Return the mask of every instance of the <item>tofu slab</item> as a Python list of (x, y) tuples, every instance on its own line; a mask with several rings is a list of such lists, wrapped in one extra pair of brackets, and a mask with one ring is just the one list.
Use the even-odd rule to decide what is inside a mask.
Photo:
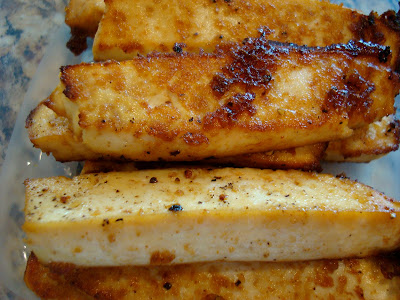
[(303, 300), (308, 299), (359, 299), (374, 300), (379, 299), (394, 300), (399, 298), (400, 292), (399, 259), (396, 255), (355, 259), (325, 260), (283, 263), (249, 262), (220, 262), (189, 264), (170, 266), (148, 266), (102, 267), (82, 268), (70, 264), (54, 263), (47, 265), (42, 265), (35, 255), (31, 254), (28, 260), (25, 276), (26, 285), (43, 299), (57, 299), (61, 298), (78, 299), (221, 299), (229, 300), (238, 299), (256, 300), (273, 299)]
[(370, 15), (364, 15), (354, 10), (327, 1), (311, 0), (232, 0), (228, 1), (220, 0), (215, 1), (207, 0), (160, 0), (156, 2), (150, 2), (146, 0), (107, 0), (105, 11), (94, 40), (93, 51), (95, 60), (105, 60), (112, 59), (119, 60), (132, 59), (138, 54), (146, 54), (153, 51), (166, 52), (179, 51), (198, 52), (202, 49), (207, 52), (212, 52), (218, 44), (229, 42), (241, 42), (246, 38), (264, 35), (270, 40), (313, 46), (325, 46), (336, 43), (346, 43), (352, 40), (364, 40), (389, 46), (393, 52), (391, 63), (392, 67), (397, 70), (399, 63), (399, 44), (400, 38), (396, 12), (388, 11), (380, 16), (372, 11)]
[(331, 175), (293, 171), (277, 171), (253, 169), (163, 169), (81, 175), (71, 179), (60, 177), (26, 180), (25, 230), (28, 245), (43, 263), (62, 262), (86, 266), (158, 265), (215, 261), (289, 261), (357, 257), (362, 257), (398, 248), (400, 244), (400, 204), (375, 191), (371, 188), (345, 178), (337, 178)]
[[(384, 61), (389, 53), (386, 47), (359, 42), (322, 48), (310, 48), (271, 42), (261, 38), (249, 41), (243, 45), (233, 45), (214, 54), (159, 54), (123, 62), (111, 62), (74, 65), (62, 68), (60, 84), (45, 103), (58, 116), (66, 118), (74, 142), (91, 150), (86, 159), (92, 159), (95, 152), (99, 158), (147, 161), (190, 161), (213, 157), (218, 157), (285, 149), (350, 137), (354, 129), (365, 126), (386, 116), (394, 113), (394, 98), (399, 88), (399, 79), (397, 74), (389, 69)], [(45, 143), (32, 139), (36, 146), (50, 152), (59, 160), (64, 161), (69, 159), (57, 154), (58, 149), (50, 150), (55, 143)], [(27, 124), (30, 136), (37, 136), (32, 120), (33, 113), (28, 117)]]
[[(326, 150), (327, 143), (322, 143), (281, 150), (272, 150), (267, 152), (246, 154), (230, 157), (223, 157), (216, 159), (207, 159), (202, 163), (218, 165), (229, 164), (234, 166), (279, 169), (321, 170), (320, 164), (322, 157), (326, 160), (340, 162), (345, 160), (349, 161), (365, 162), (373, 160), (398, 149), (399, 141), (399, 122), (391, 115), (381, 120), (355, 130), (354, 134), (346, 139), (331, 142), (331, 146)], [(136, 167), (135, 163), (117, 160), (99, 161), (99, 155), (75, 140), (72, 132), (68, 127), (68, 121), (65, 117), (59, 116), (52, 110), (42, 103), (31, 113), (28, 124), (31, 141), (36, 145), (40, 145), (43, 152), (49, 153), (53, 151), (54, 155), (63, 161), (91, 159), (85, 162), (84, 168), (91, 170), (89, 173), (109, 171), (125, 171), (128, 164), (129, 171)], [(159, 161), (155, 165), (160, 166)]]
[(70, 0), (68, 5), (65, 10), (65, 22), (71, 29), (71, 36), (66, 46), (76, 55), (82, 53), (87, 47), (87, 37), (94, 37), (105, 9), (105, 4), (103, 0)]

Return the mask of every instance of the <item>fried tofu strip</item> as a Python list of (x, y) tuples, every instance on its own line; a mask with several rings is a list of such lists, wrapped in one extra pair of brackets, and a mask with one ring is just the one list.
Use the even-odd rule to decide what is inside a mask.
[[(44, 104), (65, 120), (77, 146), (89, 149), (86, 160), (97, 158), (118, 159), (122, 158), (141, 161), (192, 161), (212, 157), (218, 157), (285, 149), (350, 137), (355, 128), (365, 126), (394, 112), (394, 97), (399, 89), (399, 77), (382, 62), (389, 53), (385, 47), (359, 42), (322, 48), (310, 48), (269, 42), (261, 38), (249, 41), (244, 45), (236, 45), (213, 54), (153, 55), (119, 63), (114, 62), (83, 64), (62, 68), (60, 84)], [(58, 160), (65, 161), (69, 157), (57, 156), (58, 149), (48, 149), (56, 143), (43, 144), (33, 138), (40, 134), (34, 130), (34, 112), (27, 118), (27, 126), (32, 142), (38, 147), (52, 153)]]
[(66, 11), (65, 22), (71, 29), (73, 32), (77, 33), (79, 32), (83, 35), (94, 37), (94, 36), (97, 31), (98, 25), (103, 15), (105, 8), (105, 4), (103, 0), (70, 0), (68, 5), (65, 10)]
[(345, 178), (337, 178), (331, 175), (296, 171), (279, 171), (252, 169), (173, 168), (122, 172), (99, 173), (76, 176), (72, 179), (61, 177), (26, 180), (26, 198), (24, 231), (27, 237), (27, 244), (43, 263), (56, 262), (72, 263), (83, 266), (157, 265), (213, 261), (289, 261), (353, 257), (362, 257), (396, 249), (400, 246), (400, 204), (369, 187)]
[(352, 137), (344, 140), (334, 141), (330, 142), (325, 155), (324, 159), (328, 161), (340, 161), (363, 162), (368, 162), (399, 148), (400, 136), (400, 122), (394, 118), (394, 115), (382, 118), (381, 121), (370, 124), (367, 129), (363, 128), (356, 129)]
[(397, 256), (373, 257), (358, 259), (325, 260), (285, 263), (241, 262), (218, 262), (169, 266), (142, 266), (83, 268), (68, 264), (54, 263), (47, 265), (42, 265), (35, 255), (30, 254), (24, 278), (27, 286), (43, 299), (116, 299), (233, 299), (291, 299), (295, 300), (310, 299), (394, 299), (398, 299), (400, 293), (399, 260)]
[(310, 0), (232, 0), (228, 1), (192, 0), (180, 1), (162, 0), (152, 3), (146, 0), (106, 0), (105, 14), (101, 21), (94, 41), (93, 52), (95, 60), (122, 60), (134, 58), (138, 53), (145, 54), (154, 51), (166, 52), (177, 51), (199, 52), (199, 48), (211, 53), (219, 43), (242, 42), (245, 38), (265, 35), (268, 39), (311, 46), (325, 46), (336, 43), (346, 43), (352, 40), (365, 40), (390, 46), (393, 52), (392, 67), (397, 70), (399, 66), (399, 47), (400, 41), (398, 17), (394, 11), (389, 11), (380, 16), (373, 12), (368, 16), (328, 1)]
[[(364, 162), (378, 158), (386, 153), (397, 150), (399, 142), (398, 134), (399, 130), (399, 122), (391, 115), (378, 122), (373, 123), (368, 126), (357, 129), (356, 134), (364, 130), (364, 134), (353, 135), (346, 139), (332, 142), (336, 147), (329, 147), (336, 150), (326, 151), (326, 143), (315, 144), (291, 149), (271, 151), (262, 153), (247, 154), (231, 157), (222, 157), (218, 159), (207, 159), (202, 163), (213, 164), (230, 164), (236, 166), (261, 168), (284, 169), (320, 170), (320, 162), (323, 156), (325, 160), (336, 161), (343, 161), (345, 153), (341, 153), (342, 145), (351, 144), (359, 147), (353, 149), (351, 160), (355, 160)], [(56, 157), (62, 157), (68, 161), (75, 159), (83, 160), (86, 156), (96, 160), (98, 156), (86, 147), (77, 147), (72, 133), (68, 128), (67, 118), (58, 116), (45, 105), (41, 103), (30, 118), (31, 125), (30, 132), (35, 132), (30, 137), (34, 144), (46, 145), (41, 149), (45, 152), (51, 152), (53, 148)], [(138, 167), (135, 163), (112, 161), (86, 161), (84, 165), (85, 173), (134, 170)], [(366, 134), (373, 130), (370, 126), (379, 128), (377, 135)], [(368, 148), (363, 140), (368, 136)]]
[[(64, 161), (91, 159), (98, 160), (98, 155), (82, 144), (77, 144), (75, 140), (72, 132), (68, 127), (68, 120), (64, 117), (59, 116), (44, 104), (40, 104), (33, 112), (30, 117), (30, 138), (34, 144), (42, 145), (41, 149), (45, 152), (53, 152), (54, 156), (60, 158)], [(260, 153), (248, 154), (237, 157), (231, 157), (216, 159), (208, 159), (202, 162), (208, 164), (229, 164), (239, 166), (263, 168), (282, 169), (320, 170), (320, 162), (326, 148), (326, 143), (320, 143), (284, 150), (271, 151), (264, 153)], [(136, 169), (135, 163), (123, 162), (118, 160), (110, 161), (89, 161), (85, 162), (84, 168), (88, 170), (88, 173), (110, 171), (122, 171)], [(158, 167), (161, 164), (157, 162)]]
[(99, 23), (103, 15), (105, 8), (105, 4), (103, 0), (70, 0), (68, 5), (66, 8), (65, 22), (71, 29), (71, 37), (66, 46), (75, 54), (79, 54), (87, 48), (87, 44), (86, 37), (93, 37), (97, 31)]

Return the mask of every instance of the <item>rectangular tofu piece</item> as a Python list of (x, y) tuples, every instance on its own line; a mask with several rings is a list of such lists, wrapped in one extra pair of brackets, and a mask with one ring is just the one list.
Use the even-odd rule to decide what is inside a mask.
[(273, 263), (263, 262), (218, 262), (163, 266), (137, 266), (84, 268), (64, 263), (52, 263), (44, 266), (32, 252), (28, 260), (24, 279), (28, 287), (43, 299), (94, 299), (106, 295), (111, 299), (192, 299), (195, 294), (197, 299), (247, 299), (251, 300), (274, 299), (356, 299), (362, 295), (363, 299), (398, 299), (400, 294), (400, 278), (397, 271), (400, 265), (399, 257), (394, 255), (353, 259), (324, 260), (300, 262)]
[[(272, 150), (267, 152), (243, 154), (235, 156), (204, 159), (202, 163), (214, 165), (231, 165), (239, 167), (247, 167), (281, 169), (320, 170), (320, 163), (322, 158), (327, 161), (342, 162), (342, 161), (367, 162), (378, 158), (392, 151), (397, 151), (399, 144), (399, 122), (391, 115), (381, 120), (355, 130), (353, 135), (346, 139), (329, 142), (330, 146), (326, 149), (328, 143), (321, 143), (288, 149), (278, 150)], [(55, 157), (61, 158), (65, 161), (91, 159), (86, 161), (84, 167), (89, 173), (111, 171), (122, 171), (136, 169), (136, 164), (117, 160), (111, 161), (99, 161), (99, 156), (81, 143), (76, 143), (72, 132), (68, 127), (68, 122), (66, 118), (58, 115), (43, 103), (33, 111), (28, 119), (29, 136), (34, 145), (40, 145), (43, 152), (53, 152)], [(142, 168), (148, 166), (154, 169), (155, 165), (143, 164)], [(159, 167), (162, 163), (158, 162), (155, 164)]]
[(70, 0), (65, 10), (66, 14), (65, 17), (65, 22), (71, 29), (71, 35), (78, 34), (86, 36), (94, 37), (97, 31), (99, 23), (104, 13), (105, 9), (105, 5), (104, 0)]
[(71, 28), (71, 37), (66, 46), (75, 54), (77, 55), (83, 52), (87, 47), (87, 37), (93, 37), (97, 31), (99, 23), (103, 15), (105, 8), (104, 0), (70, 0), (65, 10), (65, 23)]
[[(354, 129), (367, 125), (394, 112), (394, 98), (399, 89), (399, 79), (397, 73), (391, 71), (383, 61), (389, 53), (385, 47), (359, 42), (322, 48), (310, 48), (286, 44), (279, 44), (260, 38), (210, 54), (157, 54), (128, 61), (82, 64), (62, 68), (60, 84), (45, 103), (58, 116), (67, 118), (73, 141), (90, 149), (91, 153), (83, 159), (92, 159), (94, 152), (100, 158), (145, 161), (189, 161), (291, 148), (350, 137)], [(51, 143), (43, 145), (39, 140), (31, 140), (35, 145), (53, 154), (57, 160), (69, 160), (49, 148)], [(32, 113), (26, 122), (30, 136), (37, 136), (33, 126)]]
[(329, 161), (334, 161), (338, 162), (342, 161), (353, 162), (368, 162), (392, 151), (396, 151), (399, 147), (400, 137), (400, 124), (399, 120), (396, 120), (394, 115), (390, 115), (377, 122), (372, 123), (366, 128), (362, 128), (356, 129), (351, 137), (343, 140), (334, 141), (330, 142), (325, 154), (324, 160)]
[(368, 16), (328, 1), (310, 0), (232, 0), (228, 1), (194, 0), (179, 1), (163, 0), (152, 2), (145, 0), (107, 0), (105, 12), (95, 37), (93, 48), (94, 59), (99, 61), (108, 59), (121, 60), (131, 59), (140, 54), (146, 54), (154, 51), (165, 52), (180, 51), (197, 52), (201, 49), (211, 53), (219, 43), (241, 42), (246, 38), (264, 35), (266, 39), (312, 46), (325, 46), (337, 43), (346, 43), (352, 40), (364, 40), (389, 46), (393, 52), (390, 65), (397, 70), (399, 64), (399, 26), (396, 20), (396, 12), (389, 11), (380, 16), (373, 12)]
[(278, 171), (242, 168), (204, 169), (197, 168), (187, 169), (175, 168), (89, 174), (72, 178), (58, 177), (26, 180), (25, 222), (23, 226), (27, 244), (43, 263), (62, 262), (85, 266), (159, 265), (215, 261), (292, 261), (366, 256), (396, 249), (400, 246), (400, 204), (369, 187), (345, 178), (337, 178), (331, 175), (297, 171)]

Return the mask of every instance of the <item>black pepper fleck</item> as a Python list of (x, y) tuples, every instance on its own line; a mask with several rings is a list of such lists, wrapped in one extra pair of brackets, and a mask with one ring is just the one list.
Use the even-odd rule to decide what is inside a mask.
[(177, 150), (169, 153), (171, 154), (169, 155), (174, 156), (178, 156), (176, 155), (180, 154), (180, 150)]
[(171, 206), (168, 210), (174, 212), (182, 211), (183, 210), (182, 206), (178, 204), (175, 204)]
[(235, 283), (236, 286), (239, 286), (241, 283), (240, 279), (239, 281), (238, 279)]
[(176, 53), (182, 53), (183, 49), (183, 44), (179, 43), (175, 43), (173, 47), (173, 51)]
[(167, 282), (162, 286), (167, 290), (168, 290), (172, 288), (172, 284), (168, 282)]
[(149, 182), (150, 183), (157, 183), (158, 181), (156, 177), (152, 177)]

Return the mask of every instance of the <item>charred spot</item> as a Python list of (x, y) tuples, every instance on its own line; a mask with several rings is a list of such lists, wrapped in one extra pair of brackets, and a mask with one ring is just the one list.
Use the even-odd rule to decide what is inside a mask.
[(385, 12), (381, 15), (380, 19), (388, 28), (396, 32), (400, 32), (400, 11), (396, 12), (392, 10), (390, 10)]
[(221, 96), (229, 90), (232, 85), (237, 84), (241, 84), (247, 87), (256, 87), (260, 86), (266, 88), (268, 87), (268, 83), (272, 80), (272, 75), (275, 71), (277, 66), (276, 60), (285, 53), (280, 46), (276, 47), (276, 44), (269, 42), (263, 38), (265, 34), (270, 34), (270, 30), (265, 27), (261, 27), (259, 31), (262, 37), (254, 39), (248, 38), (243, 41), (243, 45), (230, 48), (228, 53), (231, 63), (222, 68), (222, 72), (216, 74), (211, 82), (211, 88), (217, 96)]
[(217, 73), (213, 78), (211, 82), (211, 86), (212, 90), (217, 94), (215, 95), (221, 96), (226, 93), (229, 89), (233, 81), (225, 77), (222, 73)]
[(172, 206), (168, 208), (168, 210), (174, 212), (178, 212), (183, 210), (183, 207), (179, 204), (176, 204), (172, 205)]
[(364, 15), (360, 15), (357, 21), (350, 25), (350, 29), (354, 35), (355, 39), (367, 41), (372, 42), (379, 44), (383, 44), (386, 39), (384, 35), (378, 28), (375, 15), (372, 11), (368, 16)]
[(240, 279), (239, 281), (238, 279), (235, 283), (236, 286), (239, 286), (241, 283)]
[(116, 219), (115, 223), (116, 222), (123, 221), (123, 218), (120, 218)]
[(350, 117), (352, 113), (361, 112), (367, 112), (373, 102), (370, 96), (375, 90), (375, 85), (371, 82), (365, 79), (354, 69), (351, 74), (348, 75), (344, 81), (344, 86), (340, 88), (335, 86), (333, 86), (327, 94), (327, 96), (324, 107), (322, 109), (323, 112), (327, 112), (331, 109), (338, 110), (343, 110), (349, 113)]
[(390, 47), (388, 45), (384, 50), (379, 53), (378, 57), (380, 62), (387, 62), (389, 57), (391, 53)]
[(156, 177), (151, 177), (149, 181), (149, 183), (157, 183), (158, 181)]
[(212, 128), (224, 128), (233, 126), (237, 122), (239, 117), (244, 114), (247, 114), (251, 116), (256, 113), (256, 108), (251, 104), (255, 98), (255, 93), (247, 93), (243, 95), (239, 94), (234, 95), (226, 104), (222, 106), (214, 112), (208, 113), (205, 116), (203, 120), (204, 127), (207, 129)]

